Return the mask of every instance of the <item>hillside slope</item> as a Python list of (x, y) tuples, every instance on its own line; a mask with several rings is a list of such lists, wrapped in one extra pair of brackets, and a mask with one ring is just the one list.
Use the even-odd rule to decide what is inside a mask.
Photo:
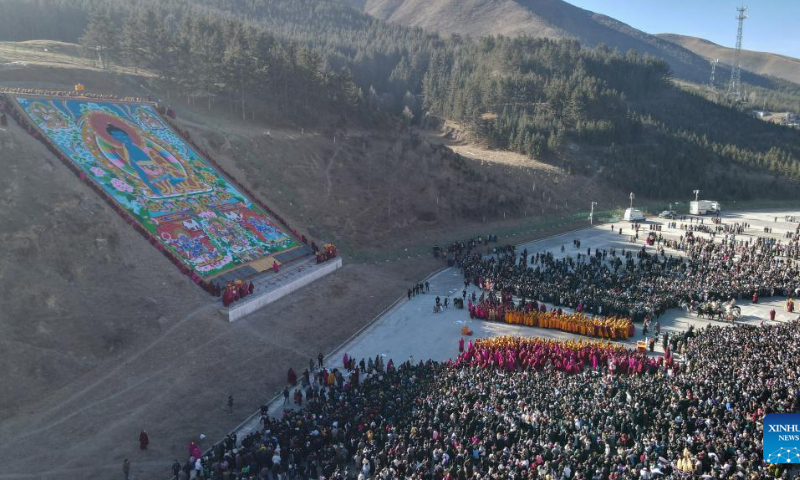
[[(523, 218), (527, 216), (565, 214), (564, 202), (552, 203), (549, 198), (559, 198), (584, 206), (593, 192), (610, 190), (602, 180), (577, 176), (540, 164), (537, 168), (519, 168), (520, 174), (509, 180), (509, 167), (486, 159), (463, 158), (443, 146), (430, 142), (416, 130), (379, 127), (370, 130), (358, 129), (280, 128), (281, 118), (268, 116), (261, 122), (242, 121), (223, 106), (210, 111), (204, 106), (187, 108), (182, 102), (172, 106), (180, 113), (177, 124), (186, 129), (232, 173), (293, 223), (317, 239), (345, 243), (359, 249), (372, 249), (379, 245), (400, 244), (419, 235), (419, 230), (473, 226), (486, 217)], [(8, 44), (0, 44), (0, 63), (15, 51), (15, 59), (26, 61), (0, 70), (0, 86), (66, 89), (80, 81), (90, 90), (112, 92), (123, 95), (135, 92), (147, 95), (140, 87), (144, 77), (131, 75), (127, 68), (114, 66), (110, 72), (87, 66), (84, 59), (66, 54), (40, 55), (43, 49), (69, 51), (69, 43), (43, 42), (23, 42), (15, 49)], [(622, 198), (621, 193), (612, 189), (606, 196)], [(535, 197), (530, 195), (531, 184), (538, 184)], [(152, 92), (167, 101), (167, 92)], [(588, 186), (588, 191), (577, 189), (578, 185)]]
[[(4, 451), (2, 478), (112, 478), (125, 457), (131, 458), (135, 478), (162, 478), (174, 458), (183, 458), (186, 443), (205, 433), (204, 449), (257, 409), (263, 400), (283, 387), (289, 365), (298, 371), (320, 352), (329, 352), (390, 304), (411, 285), (442, 264), (430, 258), (398, 259), (400, 251), (457, 237), (484, 234), (544, 215), (555, 216), (587, 206), (591, 198), (622, 202), (623, 194), (593, 180), (547, 169), (517, 168), (461, 158), (409, 131), (337, 131), (335, 136), (299, 129), (278, 128), (266, 121), (242, 121), (225, 108), (188, 107), (177, 103), (178, 122), (248, 188), (317, 239), (334, 240), (346, 253), (344, 269), (231, 326), (221, 318), (212, 299), (189, 281), (37, 140), (12, 123), (0, 129), (0, 325), (0, 449)], [(0, 70), (0, 86), (66, 90), (79, 80), (95, 91), (142, 95), (141, 79), (118, 70), (100, 71), (72, 58), (63, 43), (63, 55), (37, 55)], [(360, 253), (381, 247), (393, 254), (392, 262), (366, 262)], [(139, 453), (136, 438), (143, 427), (150, 433), (150, 449)], [(237, 398), (233, 417), (220, 410), (231, 393)], [(40, 53), (57, 45), (38, 43)], [(27, 47), (21, 44), (15, 53), (22, 56)]]
[[(134, 478), (165, 478), (173, 458), (183, 458), (187, 441), (196, 440), (205, 449), (258, 408), (259, 404), (283, 386), (289, 365), (299, 370), (320, 352), (328, 352), (359, 329), (406, 288), (436, 266), (431, 259), (383, 265), (347, 263), (341, 271), (232, 325), (217, 313), (218, 304), (188, 280), (91, 190), (37, 141), (13, 123), (0, 130), (0, 194), (0, 381), (0, 444), (3, 467), (0, 478), (115, 478), (124, 457), (132, 461)], [(152, 443), (146, 452), (139, 452), (136, 439), (141, 429), (147, 429)], [(237, 398), (234, 416), (219, 412), (229, 394)], [(309, 334), (322, 326), (336, 324), (323, 335)], [(200, 423), (208, 441), (198, 439)]]
[[(690, 181), (704, 185), (705, 190), (721, 199), (759, 197), (764, 190), (781, 197), (794, 187), (783, 180), (800, 180), (800, 138), (779, 128), (756, 124), (742, 106), (672, 94), (674, 74), (667, 61), (632, 50), (624, 53), (601, 46), (587, 49), (576, 40), (556, 40), (527, 36), (468, 39), (385, 22), (339, 2), (316, 0), (195, 0), (187, 10), (184, 0), (143, 0), (136, 8), (121, 0), (103, 0), (110, 8), (105, 17), (91, 14), (91, 0), (80, 0), (86, 14), (85, 32), (106, 36), (96, 41), (113, 46), (121, 41), (125, 47), (113, 64), (136, 62), (156, 77), (144, 83), (172, 92), (181, 101), (268, 120), (273, 127), (290, 124), (336, 142), (337, 158), (351, 158), (352, 176), (380, 192), (366, 199), (382, 206), (361, 213), (374, 216), (363, 221), (373, 233), (376, 225), (394, 234), (397, 225), (441, 224), (433, 216), (458, 222), (477, 213), (518, 217), (542, 209), (541, 198), (531, 198), (523, 188), (505, 189), (502, 171), (461, 188), (453, 186), (473, 174), (446, 159), (443, 164), (420, 162), (434, 152), (406, 132), (434, 116), (462, 124), (474, 139), (493, 149), (515, 151), (572, 173), (576, 173), (628, 192), (658, 173), (660, 187), (649, 191), (660, 198)], [(465, 6), (526, 7), (550, 24), (593, 41), (599, 36), (627, 39), (626, 49), (634, 38), (681, 48), (609, 19), (556, 0), (538, 2), (467, 0), (452, 11)], [(18, 0), (7, 0), (17, 3), (15, 23), (59, 24), (59, 11)], [(432, 174), (438, 186), (405, 198), (397, 192), (400, 183), (386, 172), (415, 176)], [(745, 168), (734, 189), (717, 181), (716, 169), (733, 173), (733, 163)], [(390, 153), (378, 163), (361, 154), (373, 147)], [(134, 31), (156, 28), (152, 36), (132, 36), (122, 25), (135, 25)], [(131, 38), (116, 38), (106, 27), (116, 25)], [(309, 172), (333, 172), (316, 159)], [(702, 65), (702, 82), (706, 79), (707, 61), (685, 50)], [(387, 13), (398, 11), (405, 3), (386, 3)], [(650, 145), (668, 142), (671, 149), (651, 149)], [(51, 6), (64, 5), (65, 0), (42, 0)], [(333, 209), (328, 197), (320, 210)], [(778, 188), (761, 174), (773, 175)], [(438, 0), (427, 7), (446, 4), (449, 0)], [(784, 80), (763, 78), (773, 84)], [(370, 7), (366, 1), (354, 6)]]
[[(772, 53), (755, 51), (743, 49), (741, 53), (741, 67), (756, 74), (774, 76), (789, 81), (800, 84), (800, 59)], [(674, 43), (703, 57), (708, 60), (719, 59), (721, 63), (731, 65), (734, 60), (734, 49), (722, 46), (704, 39), (690, 36), (674, 34), (658, 34), (657, 37)]]
[(560, 0), (341, 0), (378, 18), (410, 26), (417, 26), (438, 31), (445, 34), (459, 34), (477, 37), (492, 35), (518, 36), (525, 35), (558, 39), (576, 39), (588, 46), (595, 46), (602, 43), (624, 52), (633, 49), (667, 60), (676, 76), (693, 81), (702, 81), (707, 75), (707, 62), (696, 54), (678, 45), (648, 34), (607, 16), (582, 9)]
[(344, 0), (351, 6), (362, 9), (368, 14), (381, 19), (406, 25), (411, 25), (446, 33), (454, 33), (479, 37), (491, 34), (499, 34), (510, 36), (528, 34), (556, 39), (569, 38), (568, 33), (514, 1), (503, 0), (494, 2), (467, 0), (426, 1), (390, 0)]

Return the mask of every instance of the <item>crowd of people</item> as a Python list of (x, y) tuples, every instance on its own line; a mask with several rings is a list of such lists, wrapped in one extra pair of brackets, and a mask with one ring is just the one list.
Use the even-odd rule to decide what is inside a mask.
[(558, 341), (537, 338), (502, 336), (470, 341), (467, 350), (458, 357), (456, 365), (478, 366), (482, 368), (495, 368), (502, 371), (530, 370), (540, 371), (548, 367), (554, 370), (569, 373), (580, 373), (590, 369), (594, 371), (607, 368), (610, 373), (653, 373), (665, 363), (671, 369), (679, 368), (668, 348), (664, 357), (649, 358), (640, 352), (627, 349), (616, 343), (578, 340), (574, 341)]
[[(632, 318), (636, 321), (663, 313), (666, 309), (693, 301), (704, 302), (713, 299), (749, 298), (755, 295), (766, 297), (776, 295), (790, 296), (800, 294), (800, 268), (794, 260), (800, 259), (800, 236), (795, 236), (787, 242), (766, 237), (751, 239), (737, 239), (735, 234), (724, 234), (719, 242), (688, 231), (677, 240), (665, 240), (659, 234), (656, 252), (648, 252), (645, 247), (618, 251), (614, 248), (591, 251), (558, 257), (550, 252), (537, 253), (529, 256), (527, 250), (519, 253), (512, 247), (497, 255), (489, 256), (465, 248), (456, 259), (465, 277), (465, 283), (470, 283), (488, 292), (497, 293), (494, 307), (501, 305), (507, 310), (520, 309), (509, 300), (515, 297), (571, 308), (589, 314)], [(667, 254), (666, 248), (678, 249), (684, 256)]]
[(145, 98), (133, 96), (119, 96), (114, 94), (94, 93), (85, 91), (71, 90), (53, 90), (33, 88), (0, 87), (0, 92), (25, 95), (39, 95), (65, 97), (73, 97), (126, 102), (150, 102), (151, 98)]
[(312, 242), (312, 249), (316, 254), (316, 261), (318, 264), (326, 262), (337, 257), (338, 255), (338, 249), (334, 245), (329, 243), (324, 245), (321, 249), (317, 248), (316, 244)]
[(410, 299), (418, 295), (430, 292), (430, 284), (427, 280), (423, 282), (419, 282), (408, 289), (407, 293), (408, 299)]
[[(583, 304), (579, 302), (574, 313), (569, 313), (558, 307), (547, 310), (546, 305), (535, 300), (530, 301), (520, 300), (516, 305), (510, 296), (502, 295), (498, 296), (491, 290), (488, 294), (484, 291), (478, 298), (474, 292), (467, 302), (470, 318), (502, 322), (509, 324), (560, 330), (565, 332), (592, 337), (617, 340), (624, 340), (634, 335), (634, 328), (630, 318), (610, 316), (589, 316), (583, 313)], [(466, 287), (462, 294), (466, 299)]]
[(254, 293), (255, 287), (252, 281), (235, 280), (237, 281), (229, 282), (223, 289), (219, 284), (215, 284), (215, 296), (221, 296), (224, 307), (228, 307), (233, 303), (243, 299), (247, 296)]
[(624, 340), (634, 335), (634, 326), (629, 318), (619, 318), (611, 316), (601, 317), (590, 317), (579, 312), (575, 313), (568, 313), (557, 310), (545, 311), (533, 309), (527, 305), (521, 309), (515, 309), (505, 312), (499, 320), (511, 324), (552, 329), (585, 336), (616, 340)]
[(443, 258), (448, 264), (448, 266), (453, 266), (458, 258), (466, 251), (473, 251), (481, 246), (485, 247), (488, 254), (494, 250), (488, 244), (498, 242), (498, 236), (494, 234), (477, 237), (464, 241), (456, 241), (447, 246), (434, 246), (433, 253), (435, 258)]
[(286, 409), (280, 419), (264, 415), (263, 428), (238, 441), (230, 437), (200, 458), (191, 457), (175, 472), (178, 479), (273, 479), (281, 478), (386, 479), (403, 478), (441, 480), (483, 478), (590, 479), (604, 480), (702, 477), (744, 479), (790, 478), (790, 465), (768, 464), (762, 458), (762, 418), (772, 412), (800, 412), (800, 321), (765, 326), (710, 327), (673, 336), (670, 344), (682, 351), (683, 365), (674, 364), (670, 355), (656, 359), (599, 341), (562, 342), (507, 337), (473, 342), (454, 362), (409, 362), (367, 374), (352, 358), (343, 366), (345, 381), (322, 382), (313, 374), (301, 409)]

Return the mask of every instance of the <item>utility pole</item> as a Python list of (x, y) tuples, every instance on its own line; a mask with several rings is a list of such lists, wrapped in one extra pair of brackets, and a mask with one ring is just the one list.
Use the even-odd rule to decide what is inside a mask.
[(736, 43), (734, 60), (731, 72), (731, 78), (728, 90), (728, 95), (733, 97), (734, 100), (738, 102), (742, 100), (741, 89), (741, 83), (740, 79), (741, 75), (741, 52), (743, 28), (743, 21), (749, 17), (745, 13), (748, 8), (743, 5), (737, 8), (738, 13), (737, 18), (738, 22), (737, 39)]
[(698, 189), (695, 190), (693, 190), (693, 192), (695, 195), (695, 201), (698, 201), (699, 197), (699, 193), (702, 191)]
[(630, 209), (632, 209), (632, 205), (634, 198), (635, 200), (635, 195), (632, 191), (629, 196), (630, 200)]
[(597, 202), (591, 202), (591, 208), (589, 217), (590, 221), (590, 225), (593, 225), (593, 211), (596, 204), (597, 206)]

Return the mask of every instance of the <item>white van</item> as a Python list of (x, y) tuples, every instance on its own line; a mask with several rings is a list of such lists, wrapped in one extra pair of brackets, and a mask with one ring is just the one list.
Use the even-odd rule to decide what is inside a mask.
[(721, 208), (720, 204), (716, 201), (704, 200), (690, 202), (690, 214), (695, 215), (703, 215), (707, 213), (715, 214), (720, 212)]
[(645, 215), (638, 209), (629, 208), (625, 210), (623, 220), (633, 222), (645, 221)]

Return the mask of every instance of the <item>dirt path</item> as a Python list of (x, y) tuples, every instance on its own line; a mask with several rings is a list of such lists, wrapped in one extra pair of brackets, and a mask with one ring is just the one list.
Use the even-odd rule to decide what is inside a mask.
[(462, 127), (455, 122), (447, 120), (441, 132), (429, 130), (423, 130), (424, 135), (431, 143), (446, 146), (454, 152), (467, 158), (484, 162), (501, 164), (518, 167), (530, 168), (555, 174), (564, 174), (562, 169), (520, 153), (510, 151), (490, 149), (469, 140)]

